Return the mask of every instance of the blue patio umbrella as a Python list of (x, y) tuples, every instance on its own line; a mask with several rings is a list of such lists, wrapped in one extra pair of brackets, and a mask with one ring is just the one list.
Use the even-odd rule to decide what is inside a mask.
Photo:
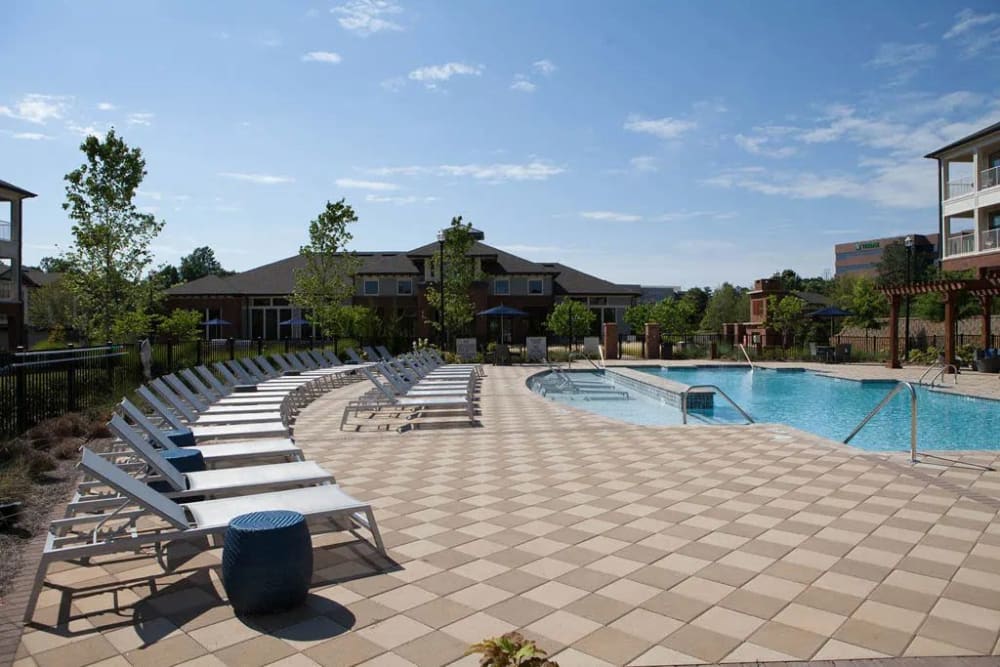
[(311, 324), (309, 321), (300, 317), (295, 317), (278, 323), (280, 325), (307, 325)]
[(502, 336), (504, 329), (504, 317), (521, 317), (528, 316), (527, 312), (501, 304), (492, 308), (478, 312), (477, 315), (489, 317), (493, 316), (500, 317), (500, 333), (501, 339), (497, 342), (502, 344)]

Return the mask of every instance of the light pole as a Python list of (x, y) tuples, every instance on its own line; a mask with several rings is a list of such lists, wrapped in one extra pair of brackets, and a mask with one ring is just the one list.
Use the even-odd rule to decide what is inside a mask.
[[(904, 359), (908, 361), (910, 348), (910, 307), (911, 295), (907, 292), (905, 306), (905, 326)], [(904, 245), (906, 249), (906, 282), (908, 289), (911, 283), (911, 269), (914, 240), (912, 235), (907, 235), (904, 240)]]
[(439, 245), (439, 262), (438, 273), (439, 301), (439, 320), (440, 344), (442, 351), (447, 349), (445, 326), (445, 295), (444, 272), (444, 244), (446, 236), (446, 230), (442, 230), (437, 233), (437, 238)]

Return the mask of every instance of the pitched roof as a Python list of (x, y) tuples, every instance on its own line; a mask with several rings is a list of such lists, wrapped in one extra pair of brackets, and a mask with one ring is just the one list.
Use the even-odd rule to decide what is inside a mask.
[(828, 297), (818, 293), (802, 291), (791, 291), (792, 294), (809, 304), (820, 305), (830, 305), (834, 302)]
[(22, 269), (22, 276), (25, 280), (38, 287), (44, 286), (55, 282), (64, 275), (59, 272), (55, 272), (49, 273), (36, 268), (30, 268), (26, 267)]
[[(477, 257), (487, 261), (486, 268), (488, 272), (514, 274), (553, 274), (552, 270), (545, 265), (522, 258), (492, 246), (476, 241), (470, 249), (466, 256)], [(436, 242), (408, 251), (407, 256), (415, 258), (430, 258), (439, 254), (440, 250), (440, 245)], [(491, 259), (497, 264), (494, 271), (489, 265)]]
[[(305, 266), (305, 261), (301, 255), (294, 256), (226, 277), (212, 275), (172, 287), (166, 292), (173, 296), (216, 295), (288, 295), (294, 291), (295, 279), (295, 271)], [(396, 274), (420, 274), (413, 262), (405, 254), (398, 252), (377, 252), (375, 253), (353, 253), (362, 261), (358, 273), (375, 275)]]
[(25, 198), (32, 197), (36, 197), (37, 195), (29, 191), (25, 190), (6, 181), (0, 179), (0, 190), (8, 190), (16, 193), (21, 195)]
[(554, 279), (554, 292), (558, 295), (619, 295), (626, 296), (639, 295), (641, 291), (638, 285), (624, 285), (616, 284), (559, 263), (544, 263), (543, 266), (557, 273)]
[(951, 143), (924, 156), (927, 158), (937, 158), (942, 154), (952, 149), (973, 141), (987, 135), (1000, 130), (1000, 122), (998, 122)]

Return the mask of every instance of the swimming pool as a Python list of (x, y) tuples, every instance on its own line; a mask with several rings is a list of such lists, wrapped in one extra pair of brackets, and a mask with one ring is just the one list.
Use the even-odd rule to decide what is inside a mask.
[(546, 373), (530, 378), (529, 388), (550, 400), (600, 415), (634, 424), (657, 426), (682, 425), (681, 411), (650, 392), (642, 392), (615, 382), (612, 375), (606, 376), (598, 371), (575, 371), (570, 373)]
[[(798, 369), (774, 370), (721, 367), (638, 367), (634, 369), (688, 385), (705, 384), (717, 385), (759, 422), (788, 424), (841, 442), (865, 416), (893, 388), (894, 381), (857, 381), (834, 378)], [(1000, 402), (948, 393), (918, 387), (918, 448), (922, 450), (1000, 449)], [(887, 451), (909, 450), (909, 392), (900, 392), (850, 443), (866, 450)], [(717, 421), (741, 422), (739, 415), (723, 401), (717, 400), (713, 409), (697, 412)]]

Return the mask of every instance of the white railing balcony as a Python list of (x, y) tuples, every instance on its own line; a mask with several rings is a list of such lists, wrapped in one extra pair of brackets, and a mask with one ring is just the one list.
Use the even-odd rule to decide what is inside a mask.
[(11, 222), (4, 220), (0, 220), (0, 241), (10, 241), (12, 237), (11, 236)]
[(1000, 166), (980, 171), (979, 179), (979, 190), (981, 190), (1000, 185)]
[(1000, 249), (1000, 227), (983, 231), (980, 234), (980, 250), (985, 251)]
[(951, 256), (972, 253), (976, 251), (974, 234), (970, 232), (949, 237), (946, 239), (945, 250), (945, 256)]
[(971, 179), (969, 180), (959, 180), (946, 182), (945, 187), (945, 200), (950, 199), (970, 193), (974, 191), (974, 185)]

